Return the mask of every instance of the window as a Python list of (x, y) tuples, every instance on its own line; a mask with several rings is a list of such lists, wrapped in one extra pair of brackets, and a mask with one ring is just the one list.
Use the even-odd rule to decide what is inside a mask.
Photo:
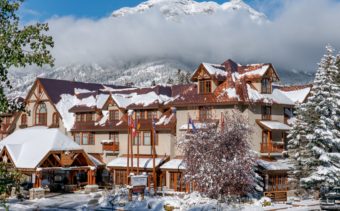
[(60, 125), (59, 124), (59, 120), (57, 112), (54, 112), (52, 118), (52, 124), (56, 126)]
[(140, 133), (136, 133), (138, 134), (134, 137), (133, 141), (133, 145), (140, 145), (141, 135)]
[(271, 106), (262, 106), (262, 120), (271, 120)]
[(119, 133), (117, 132), (113, 132), (109, 134), (109, 139), (117, 143), (119, 142)]
[(110, 110), (109, 115), (109, 120), (111, 121), (115, 120), (119, 120), (119, 110)]
[(149, 132), (144, 132), (143, 135), (143, 139), (144, 145), (151, 145), (151, 135), (150, 137), (151, 133)]
[(200, 107), (199, 110), (199, 118), (202, 122), (202, 120), (206, 120), (211, 119), (211, 108), (205, 107)]
[(35, 121), (36, 125), (47, 125), (47, 110), (46, 105), (45, 103), (41, 103), (37, 106), (36, 111), (36, 116)]
[(77, 113), (76, 116), (76, 122), (89, 122), (94, 121), (94, 113)]
[(92, 117), (94, 116), (93, 113), (87, 113), (85, 114), (86, 120), (86, 122), (90, 122), (93, 121), (94, 118)]
[(157, 118), (157, 111), (147, 111), (147, 119)]
[(136, 111), (136, 119), (145, 119), (145, 115), (144, 111), (139, 110), (141, 111)]
[(202, 80), (200, 81), (199, 82), (199, 93), (202, 94), (211, 93), (211, 81), (209, 80)]
[(261, 92), (264, 93), (271, 93), (271, 82), (269, 78), (263, 78), (261, 81)]
[(178, 172), (170, 172), (170, 188), (176, 191), (184, 192), (185, 190), (185, 185), (186, 187), (182, 173)]
[(76, 114), (76, 122), (81, 122), (81, 114)]
[(277, 175), (269, 175), (268, 180), (268, 185), (266, 189), (268, 190), (266, 191), (284, 191), (288, 190), (288, 178), (286, 174), (279, 174)]
[(93, 145), (95, 144), (95, 140), (94, 133), (76, 133), (75, 132), (74, 137), (75, 142), (81, 145)]
[(74, 141), (78, 144), (80, 145), (81, 143), (81, 133), (75, 133), (74, 137)]
[(82, 145), (88, 145), (89, 143), (89, 134), (87, 133), (83, 133), (82, 136)]
[(27, 125), (27, 115), (26, 114), (22, 114), (21, 117), (21, 125)]
[(293, 112), (293, 108), (286, 108), (285, 106), (284, 111), (284, 123), (286, 123), (287, 124), (289, 119), (293, 117), (294, 116)]

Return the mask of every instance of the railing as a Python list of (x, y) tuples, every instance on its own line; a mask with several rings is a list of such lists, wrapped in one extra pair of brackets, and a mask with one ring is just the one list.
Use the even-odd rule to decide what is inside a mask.
[(264, 192), (264, 196), (269, 198), (273, 200), (274, 201), (287, 201), (287, 191), (271, 191), (267, 192)]
[(281, 142), (273, 142), (271, 143), (261, 143), (261, 153), (282, 153), (284, 150), (284, 144)]
[(112, 142), (114, 143), (102, 143), (103, 147), (103, 151), (119, 151), (119, 143), (116, 143)]

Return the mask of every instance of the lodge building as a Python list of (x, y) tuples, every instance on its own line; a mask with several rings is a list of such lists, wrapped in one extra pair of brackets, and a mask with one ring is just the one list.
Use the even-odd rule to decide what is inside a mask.
[[(152, 140), (155, 144), (155, 166), (157, 173), (157, 187), (166, 187), (170, 190), (179, 191), (189, 191), (192, 187), (183, 183), (183, 173), (185, 166), (181, 158), (181, 151), (176, 146), (176, 141), (181, 138), (189, 131), (193, 129), (188, 123), (189, 116), (192, 120), (197, 130), (202, 129), (207, 122), (214, 123), (218, 128), (221, 124), (221, 118), (229, 112), (236, 108), (246, 115), (253, 130), (251, 142), (252, 149), (257, 151), (260, 159), (259, 164), (265, 183), (265, 193), (286, 195), (288, 190), (287, 179), (288, 168), (284, 160), (287, 143), (287, 134), (294, 119), (293, 110), (295, 105), (304, 101), (310, 92), (310, 85), (292, 86), (283, 86), (277, 85), (280, 80), (276, 71), (272, 64), (262, 64), (240, 65), (229, 59), (221, 64), (201, 63), (191, 77), (192, 84), (185, 85), (157, 86), (142, 88), (98, 84), (40, 78), (36, 79), (25, 100), (26, 111), (13, 114), (2, 114), (2, 120), (0, 134), (4, 141), (0, 141), (1, 156), (4, 156), (8, 134), (15, 134), (22, 130), (27, 131), (33, 128), (39, 128), (43, 130), (56, 130), (68, 137), (86, 153), (82, 153), (82, 159), (77, 161), (77, 165), (71, 163), (70, 166), (93, 166), (97, 169), (101, 169), (102, 177), (97, 173), (97, 180), (91, 179), (92, 183), (97, 182), (112, 182), (116, 184), (127, 184), (127, 166), (134, 172), (145, 172), (149, 174), (153, 171), (152, 146)], [(132, 153), (128, 152), (129, 128), (129, 113), (133, 109), (132, 117), (135, 121), (136, 135), (131, 141), (132, 145)], [(44, 166), (52, 168), (57, 159)], [(104, 174), (105, 169), (110, 172)], [(132, 161), (132, 166), (127, 163)]]

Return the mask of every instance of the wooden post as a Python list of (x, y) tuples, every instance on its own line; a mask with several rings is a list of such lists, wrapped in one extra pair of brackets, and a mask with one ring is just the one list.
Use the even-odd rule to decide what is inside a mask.
[(177, 173), (173, 173), (174, 177), (174, 191), (177, 191)]
[[(133, 159), (134, 155), (133, 157), (133, 141), (132, 128), (130, 129), (131, 131), (130, 132), (130, 136), (131, 136), (130, 140), (131, 144), (130, 142), (131, 149), (130, 147), (131, 153), (130, 151), (131, 157), (131, 172), (134, 172), (133, 168), (134, 166), (133, 161), (134, 163)], [(131, 122), (133, 120), (131, 117)]]
[(140, 158), (139, 152), (140, 138), (139, 133), (137, 133), (138, 138), (137, 147), (137, 175), (139, 175), (139, 156)]
[(268, 143), (267, 147), (267, 149), (269, 145), (269, 147), (268, 154), (270, 158), (270, 155), (272, 150), (272, 146), (270, 136), (270, 132), (268, 129), (267, 136), (267, 145)]

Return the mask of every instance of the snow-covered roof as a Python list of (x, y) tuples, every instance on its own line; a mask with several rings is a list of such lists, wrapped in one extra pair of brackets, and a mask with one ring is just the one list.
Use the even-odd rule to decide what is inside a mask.
[(162, 104), (166, 104), (173, 100), (173, 98), (166, 95), (158, 94), (157, 94), (153, 91), (143, 94), (139, 94), (135, 92), (128, 94), (121, 94), (119, 93), (113, 94), (110, 95), (117, 104), (119, 106), (117, 107), (126, 108), (131, 105), (148, 106), (154, 103)]
[(282, 93), (284, 93), (289, 99), (295, 103), (301, 103), (305, 100), (309, 93), (311, 89), (311, 87), (305, 87), (307, 88), (300, 89), (289, 91), (282, 91)]
[(88, 154), (90, 160), (97, 166), (106, 166), (104, 165), (106, 164), (101, 161), (97, 159), (97, 158), (90, 154)]
[(273, 121), (265, 120), (261, 120), (263, 121), (259, 121), (259, 124), (271, 130), (289, 130), (292, 128), (289, 125), (282, 123), (278, 121)]
[(186, 169), (185, 164), (184, 164), (182, 159), (171, 159), (171, 160), (167, 162), (160, 167), (161, 169), (178, 170), (184, 170)]
[(286, 160), (279, 160), (271, 162), (260, 159), (258, 159), (257, 162), (258, 165), (267, 170), (290, 170), (292, 168), (292, 164), (291, 164)]
[(256, 75), (263, 76), (267, 71), (270, 66), (269, 64), (250, 64), (252, 65), (247, 65), (244, 69), (245, 72), (237, 75), (236, 77), (240, 78), (247, 77), (255, 76)]
[[(127, 167), (127, 157), (119, 157), (114, 159), (106, 165), (108, 166), (106, 167), (123, 167), (123, 168)], [(153, 168), (153, 159), (151, 158), (139, 158), (139, 166), (140, 168), (151, 169)], [(161, 163), (163, 163), (165, 159), (165, 158), (155, 158), (155, 164), (157, 168)], [(135, 169), (137, 166), (137, 158), (133, 158), (133, 165)], [(128, 161), (131, 162), (131, 160)]]
[(29, 128), (17, 130), (13, 133), (4, 139), (0, 143), (0, 150), (6, 148), (14, 162), (16, 168), (35, 168), (50, 151), (80, 150), (83, 149), (71, 139), (60, 131), (59, 129), (53, 128), (50, 129), (46, 127), (38, 126)]
[(224, 70), (224, 66), (216, 64), (202, 63), (203, 67), (208, 71), (210, 75), (214, 76), (218, 76), (218, 75), (222, 76), (226, 76), (226, 71)]

